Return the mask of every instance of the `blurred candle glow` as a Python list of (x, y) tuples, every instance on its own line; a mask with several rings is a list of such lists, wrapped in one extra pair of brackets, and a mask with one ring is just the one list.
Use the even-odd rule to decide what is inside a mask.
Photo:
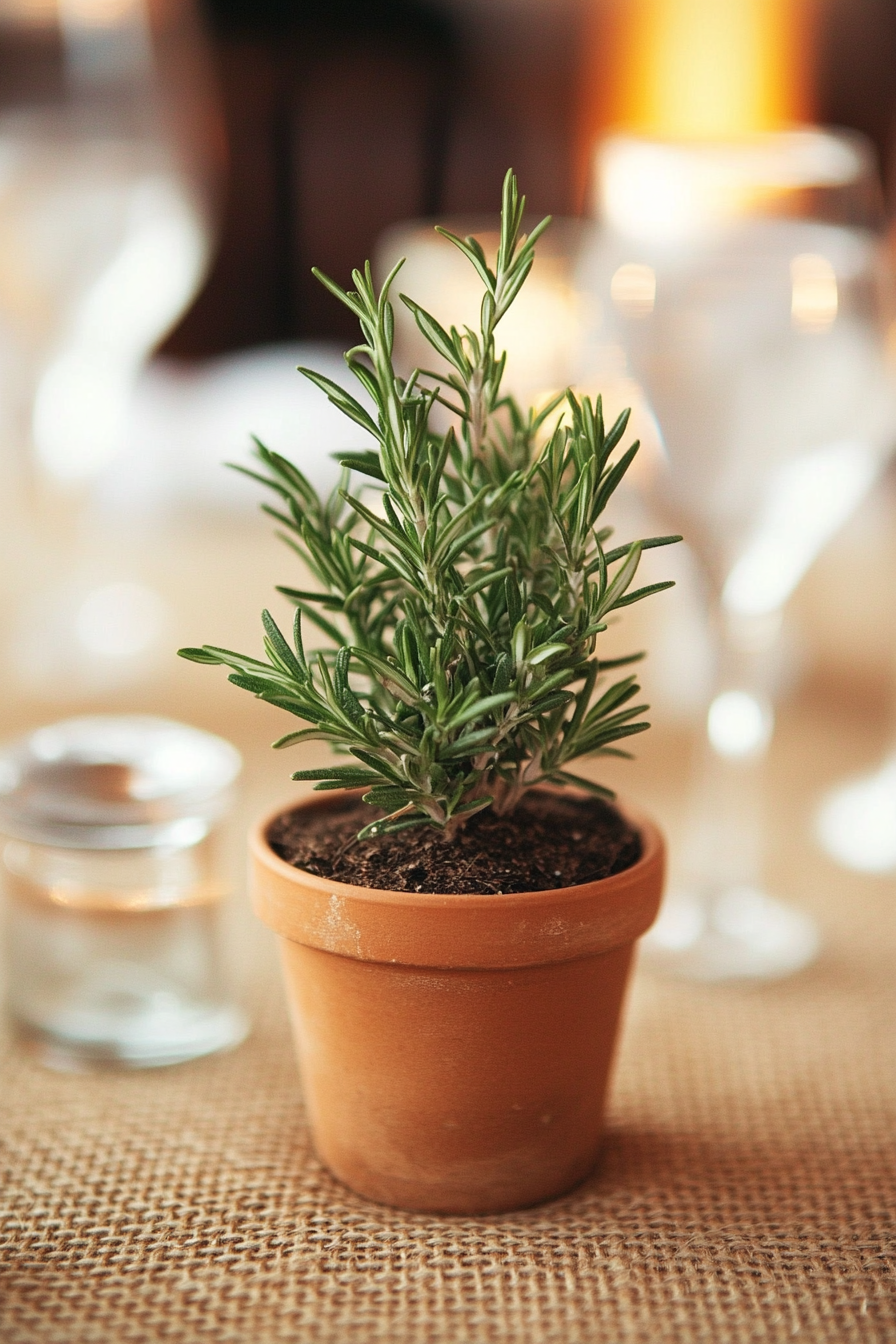
[[(581, 328), (580, 297), (573, 284), (572, 270), (580, 241), (581, 225), (577, 220), (555, 220), (538, 247), (532, 271), (522, 292), (499, 326), (499, 341), (507, 353), (506, 387), (522, 401), (541, 402), (568, 383)], [(482, 292), (481, 280), (460, 252), (433, 229), (431, 222), (412, 221), (391, 227), (378, 241), (375, 270), (381, 281), (401, 257), (406, 258), (393, 292), (398, 358), (403, 367), (446, 368), (421, 335), (409, 310), (395, 300), (400, 292), (410, 293), (446, 327), (478, 329)], [(449, 228), (462, 236), (472, 231), (480, 241), (492, 266), (500, 238), (491, 221), (448, 221)]]
[(578, 189), (583, 196), (593, 178), (593, 147), (609, 128), (642, 137), (669, 140), (722, 142), (761, 134), (813, 120), (810, 88), (815, 0), (615, 0), (591, 0), (584, 36), (579, 116)]
[(798, 0), (629, 0), (624, 12), (620, 66), (624, 74), (614, 121), (640, 134), (678, 138), (726, 138), (759, 133), (807, 118), (808, 110), (805, 88), (805, 5)]

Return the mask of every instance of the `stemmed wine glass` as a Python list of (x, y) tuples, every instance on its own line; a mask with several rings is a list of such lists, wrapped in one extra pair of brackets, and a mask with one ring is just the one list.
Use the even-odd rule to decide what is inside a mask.
[[(55, 676), (71, 683), (89, 660), (90, 648), (79, 649), (79, 632), (90, 631), (79, 613), (91, 601), (90, 580), (78, 583), (79, 566), (99, 574), (97, 525), (88, 508), (92, 484), (121, 447), (134, 382), (147, 356), (183, 312), (207, 270), (219, 157), (217, 111), (197, 17), (190, 0), (8, 0), (0, 12), (0, 372), (5, 402), (2, 429), (3, 571), (13, 644), (20, 653), (29, 647), (29, 621), (39, 612), (42, 657), (50, 683)], [(105, 586), (143, 603), (144, 616), (153, 608), (152, 596), (135, 583)], [(121, 610), (117, 618), (134, 626), (134, 613)]]
[(818, 932), (808, 916), (767, 895), (763, 887), (763, 765), (773, 729), (773, 670), (783, 607), (813, 560), (870, 488), (896, 439), (896, 404), (883, 341), (892, 317), (891, 276), (882, 239), (882, 199), (872, 152), (860, 137), (808, 128), (731, 142), (661, 142), (618, 136), (599, 147), (595, 178), (599, 226), (580, 263), (580, 284), (598, 300), (599, 315), (583, 345), (581, 381), (588, 381), (588, 362), (610, 337), (620, 340), (657, 416), (666, 459), (652, 477), (650, 501), (689, 542), (703, 571), (717, 646), (716, 676), (689, 829), (664, 912), (649, 942), (653, 959), (674, 973), (703, 980), (784, 975), (808, 963), (818, 951)]

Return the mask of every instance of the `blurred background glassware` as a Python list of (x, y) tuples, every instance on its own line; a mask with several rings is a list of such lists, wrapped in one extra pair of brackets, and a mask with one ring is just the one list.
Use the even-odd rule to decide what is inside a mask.
[[(57, 663), (65, 664), (66, 622), (46, 599), (63, 571), (70, 577), (86, 553), (102, 550), (88, 502), (92, 483), (121, 447), (135, 380), (146, 358), (191, 302), (207, 269), (221, 165), (220, 133), (213, 88), (196, 11), (187, 0), (6, 0), (0, 7), (0, 378), (4, 393), (2, 472), (5, 583), (12, 584), (12, 638), (16, 637), (19, 610), (37, 601), (59, 625)], [(134, 580), (131, 574), (107, 574), (106, 582)]]
[[(401, 292), (410, 293), (446, 327), (478, 327), (482, 288), (479, 279), (463, 255), (434, 228), (437, 224), (459, 237), (475, 235), (492, 263), (499, 240), (497, 215), (411, 221), (392, 226), (377, 241), (374, 272), (380, 285), (399, 260), (405, 261), (392, 289), (396, 331), (396, 359), (407, 372), (417, 366), (434, 367), (438, 357), (422, 336), (411, 313), (398, 297)], [(574, 285), (576, 260), (586, 224), (574, 218), (555, 219), (538, 246), (532, 272), (519, 299), (500, 326), (500, 338), (507, 351), (505, 386), (520, 400), (544, 398), (565, 385), (574, 360), (581, 326), (580, 295)], [(447, 364), (436, 369), (443, 373)]]
[(883, 208), (873, 155), (861, 137), (809, 128), (726, 141), (665, 141), (619, 135), (603, 142), (596, 159), (595, 212), (602, 223), (580, 273), (582, 286), (600, 299), (601, 316), (585, 339), (583, 361), (612, 333), (624, 346), (658, 420), (665, 450), (647, 485), (651, 503), (671, 526), (684, 533), (702, 565), (718, 647), (716, 676), (689, 832), (664, 914), (648, 941), (654, 961), (677, 974), (700, 979), (778, 976), (805, 966), (817, 953), (818, 933), (805, 915), (769, 897), (763, 889), (762, 768), (772, 734), (775, 656), (784, 605), (817, 555), (861, 501), (885, 462), (896, 438), (896, 397), (885, 345), (893, 314), (893, 280), (882, 234)]
[(0, 871), (5, 892), (7, 1004), (17, 1029), (45, 1063), (59, 1068), (146, 1067), (179, 1062), (238, 1044), (248, 1031), (247, 1017), (230, 996), (220, 948), (223, 888), (217, 866), (216, 841), (241, 764), (238, 752), (223, 739), (168, 720), (139, 715), (79, 717), (39, 729), (0, 751), (0, 832), (5, 838)]
[[(540, 405), (573, 382), (580, 365), (583, 335), (592, 323), (591, 295), (579, 285), (580, 256), (592, 235), (591, 223), (577, 217), (556, 217), (538, 243), (533, 269), (521, 294), (499, 328), (499, 340), (508, 357), (503, 386), (523, 405)], [(459, 237), (474, 235), (482, 246), (489, 264), (493, 264), (499, 241), (497, 216), (480, 215), (404, 221), (387, 229), (377, 241), (373, 263), (377, 282), (381, 284), (399, 260), (405, 259), (392, 290), (395, 319), (395, 348), (397, 364), (407, 373), (419, 365), (443, 374), (449, 369), (423, 338), (410, 311), (397, 296), (409, 292), (446, 327), (478, 326), (482, 286), (463, 254), (434, 228), (437, 224)], [(626, 366), (626, 355), (618, 344), (604, 343), (591, 363), (588, 393), (600, 391), (608, 419), (631, 407), (633, 433), (652, 439), (655, 431), (642, 391)], [(533, 223), (542, 216), (530, 211)]]
[(884, 874), (896, 871), (896, 751), (891, 751), (876, 770), (847, 780), (834, 787), (822, 801), (817, 813), (815, 827), (818, 840), (825, 852), (843, 867), (868, 874)]

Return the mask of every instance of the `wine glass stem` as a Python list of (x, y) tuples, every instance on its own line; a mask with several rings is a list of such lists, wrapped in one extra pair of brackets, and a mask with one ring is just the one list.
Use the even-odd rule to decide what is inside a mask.
[(765, 854), (767, 758), (775, 719), (769, 692), (772, 660), (780, 626), (780, 615), (746, 618), (721, 611), (718, 622), (719, 638), (718, 667), (715, 690), (709, 708), (692, 797), (692, 812), (682, 856), (684, 884), (700, 901), (709, 901), (731, 889), (760, 887)]
[(700, 901), (708, 901), (727, 890), (738, 887), (756, 887), (760, 885), (765, 854), (765, 817), (764, 810), (767, 752), (763, 749), (744, 758), (720, 756), (706, 736), (703, 742), (692, 799), (692, 811), (682, 855), (685, 885)]

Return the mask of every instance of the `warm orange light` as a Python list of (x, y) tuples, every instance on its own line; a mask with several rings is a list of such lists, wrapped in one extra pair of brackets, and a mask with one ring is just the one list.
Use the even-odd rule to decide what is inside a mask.
[(802, 5), (792, 0), (630, 0), (621, 39), (620, 59), (622, 74), (616, 123), (647, 135), (680, 138), (722, 138), (755, 134), (804, 119), (806, 111), (802, 89), (800, 39)]
[(750, 136), (813, 119), (809, 89), (812, 59), (813, 18), (819, 0), (590, 0), (586, 9), (575, 169), (577, 194), (582, 197), (590, 174), (594, 143), (610, 128), (662, 139), (726, 139)]

